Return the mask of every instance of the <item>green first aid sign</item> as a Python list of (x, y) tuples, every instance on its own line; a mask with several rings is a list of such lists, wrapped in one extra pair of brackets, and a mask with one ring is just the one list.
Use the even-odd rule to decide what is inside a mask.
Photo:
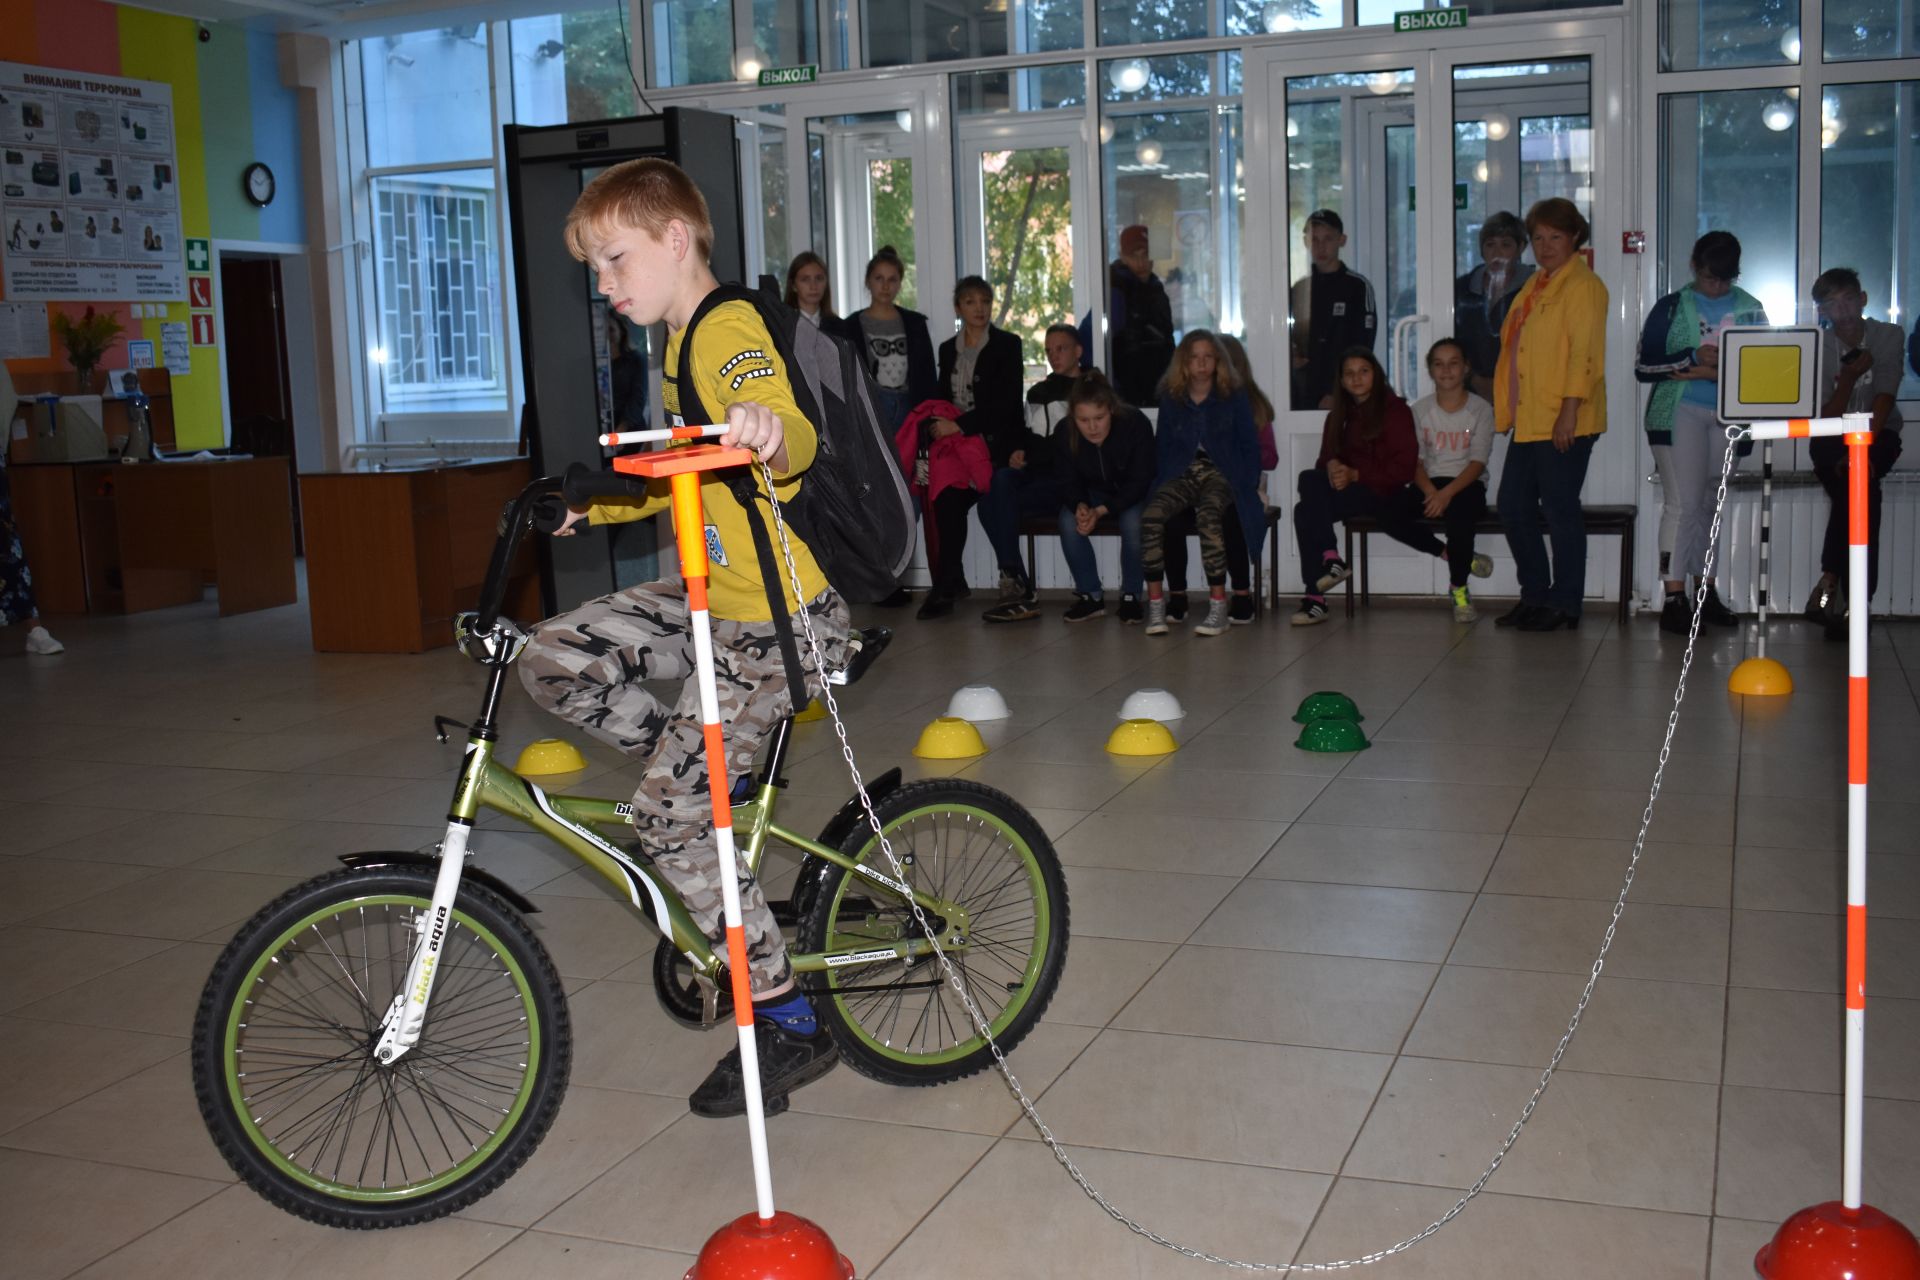
[(1395, 32), (1408, 33), (1468, 27), (1468, 11), (1464, 6), (1440, 9), (1411, 11), (1396, 13), (1394, 25)]

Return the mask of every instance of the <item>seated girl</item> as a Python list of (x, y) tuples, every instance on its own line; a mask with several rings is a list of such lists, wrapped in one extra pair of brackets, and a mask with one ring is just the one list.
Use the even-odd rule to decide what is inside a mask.
[(1250, 558), (1258, 556), (1265, 523), (1258, 495), (1259, 453), (1251, 403), (1210, 331), (1195, 329), (1184, 335), (1162, 382), (1156, 443), (1156, 489), (1142, 517), (1142, 560), (1149, 593), (1146, 634), (1159, 636), (1167, 632), (1167, 602), (1162, 586), (1168, 523), (1183, 512), (1193, 510), (1209, 592), (1209, 611), (1194, 629), (1197, 636), (1217, 636), (1230, 627), (1226, 586), (1228, 561), (1225, 528), (1229, 521), (1239, 520)]
[[(1393, 533), (1414, 548), (1447, 560), (1454, 620), (1468, 623), (1478, 619), (1468, 591), (1468, 576), (1488, 577), (1492, 570), (1491, 558), (1475, 551), (1475, 527), (1488, 510), (1484, 480), (1494, 435), (1492, 405), (1466, 389), (1470, 370), (1464, 345), (1452, 338), (1442, 338), (1429, 349), (1425, 360), (1435, 391), (1413, 404), (1411, 411), (1420, 448), (1412, 488), (1406, 492), (1408, 525)], [(1410, 521), (1422, 518), (1445, 522), (1445, 543)]]
[(1075, 623), (1103, 616), (1107, 610), (1090, 533), (1100, 520), (1110, 515), (1117, 520), (1122, 535), (1119, 621), (1134, 624), (1142, 620), (1141, 596), (1143, 579), (1141, 537), (1142, 519), (1156, 469), (1153, 429), (1142, 414), (1124, 403), (1101, 372), (1089, 369), (1073, 382), (1068, 401), (1071, 423), (1055, 461), (1063, 498), (1059, 516), (1062, 550), (1074, 580), (1075, 599), (1063, 615), (1066, 622)]
[(950, 615), (955, 599), (967, 594), (964, 575), (963, 555), (968, 531), (968, 513), (989, 486), (992, 470), (987, 444), (981, 436), (964, 434), (959, 423), (963, 411), (951, 402), (936, 399), (923, 402), (910, 412), (895, 437), (896, 448), (912, 494), (922, 502), (932, 586), (916, 614), (921, 620)]
[(1355, 346), (1344, 353), (1323, 432), (1322, 447), (1314, 470), (1300, 472), (1294, 522), (1301, 559), (1304, 594), (1299, 610), (1290, 618), (1294, 626), (1315, 625), (1329, 616), (1324, 593), (1350, 576), (1350, 567), (1338, 556), (1334, 522), (1358, 515), (1371, 516), (1405, 542), (1410, 536), (1404, 528), (1410, 517), (1404, 490), (1413, 483), (1420, 453), (1411, 412), (1405, 402), (1391, 391), (1385, 371), (1369, 348)]

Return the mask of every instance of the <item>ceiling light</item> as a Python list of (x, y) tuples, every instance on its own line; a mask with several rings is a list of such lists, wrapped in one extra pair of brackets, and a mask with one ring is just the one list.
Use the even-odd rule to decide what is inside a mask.
[(1494, 113), (1487, 116), (1484, 123), (1487, 138), (1494, 141), (1499, 141), (1508, 136), (1511, 128), (1511, 122), (1503, 115)]
[(1762, 116), (1763, 122), (1768, 129), (1775, 132), (1782, 132), (1792, 127), (1797, 119), (1797, 110), (1792, 103), (1784, 99), (1777, 99), (1768, 103), (1763, 109)]
[(1786, 33), (1780, 41), (1780, 47), (1783, 54), (1789, 61), (1796, 62), (1800, 60), (1803, 45), (1797, 28)]
[(1150, 139), (1141, 143), (1137, 149), (1136, 154), (1137, 158), (1142, 165), (1151, 166), (1156, 166), (1162, 163), (1164, 156), (1164, 148), (1157, 142)]
[(1263, 7), (1262, 22), (1265, 30), (1271, 34), (1280, 34), (1292, 32), (1298, 28), (1298, 21), (1294, 14), (1292, 4), (1284, 0), (1270, 0)]
[(1117, 91), (1124, 94), (1137, 93), (1146, 87), (1150, 74), (1150, 66), (1144, 58), (1130, 58), (1113, 63), (1109, 73), (1111, 82)]
[(1382, 96), (1394, 93), (1400, 84), (1400, 73), (1395, 71), (1381, 71), (1372, 74), (1368, 79), (1367, 86), (1371, 93)]

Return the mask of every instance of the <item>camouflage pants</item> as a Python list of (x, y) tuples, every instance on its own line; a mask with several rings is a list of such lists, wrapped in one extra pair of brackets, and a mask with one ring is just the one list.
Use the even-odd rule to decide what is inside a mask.
[[(518, 664), (523, 685), (536, 703), (645, 764), (644, 774), (633, 797), (635, 826), (655, 867), (676, 891), (699, 926), (716, 945), (725, 937), (720, 872), (707, 789), (700, 697), (684, 582), (674, 578), (618, 592), (549, 619), (536, 629)], [(767, 734), (793, 708), (774, 624), (713, 618), (711, 622), (718, 703), (730, 779), (750, 771)], [(784, 941), (758, 881), (749, 875), (741, 880), (742, 912), (752, 988), (756, 997), (782, 993), (794, 983)], [(828, 589), (807, 604), (829, 666), (847, 661), (848, 610), (840, 596)], [(639, 682), (683, 680), (677, 701), (668, 706)], [(819, 689), (797, 614), (793, 627), (812, 689)]]
[(1209, 586), (1222, 585), (1227, 579), (1226, 521), (1237, 518), (1231, 484), (1211, 461), (1196, 458), (1185, 471), (1171, 479), (1150, 498), (1143, 513), (1141, 528), (1143, 571), (1148, 584), (1157, 583), (1164, 574), (1166, 526), (1170, 519), (1191, 508), (1200, 541), (1204, 575)]

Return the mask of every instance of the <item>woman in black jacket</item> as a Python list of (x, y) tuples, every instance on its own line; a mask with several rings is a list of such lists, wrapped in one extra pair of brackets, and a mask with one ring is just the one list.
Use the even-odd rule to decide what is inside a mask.
[(993, 297), (992, 285), (977, 275), (961, 278), (954, 292), (955, 311), (962, 323), (962, 332), (940, 344), (937, 394), (961, 408), (960, 431), (985, 438), (995, 470), (1008, 466), (1011, 453), (1023, 443), (1025, 432), (1023, 393), (1024, 367), (1020, 338), (993, 326), (990, 320)]
[(1055, 456), (1063, 497), (1060, 524), (1062, 550), (1073, 576), (1076, 598), (1063, 617), (1069, 624), (1103, 616), (1106, 611), (1098, 567), (1089, 535), (1099, 520), (1112, 515), (1121, 527), (1121, 623), (1141, 622), (1143, 580), (1141, 519), (1158, 468), (1153, 429), (1142, 414), (1125, 404), (1098, 370), (1088, 370), (1077, 379), (1069, 396), (1071, 424), (1064, 433), (1066, 445)]
[(937, 372), (927, 316), (895, 304), (904, 276), (904, 263), (891, 245), (882, 247), (867, 264), (865, 282), (872, 300), (869, 306), (844, 318), (840, 330), (854, 345), (880, 393), (881, 402), (876, 406), (889, 433), (896, 432), (914, 407), (937, 394)]

